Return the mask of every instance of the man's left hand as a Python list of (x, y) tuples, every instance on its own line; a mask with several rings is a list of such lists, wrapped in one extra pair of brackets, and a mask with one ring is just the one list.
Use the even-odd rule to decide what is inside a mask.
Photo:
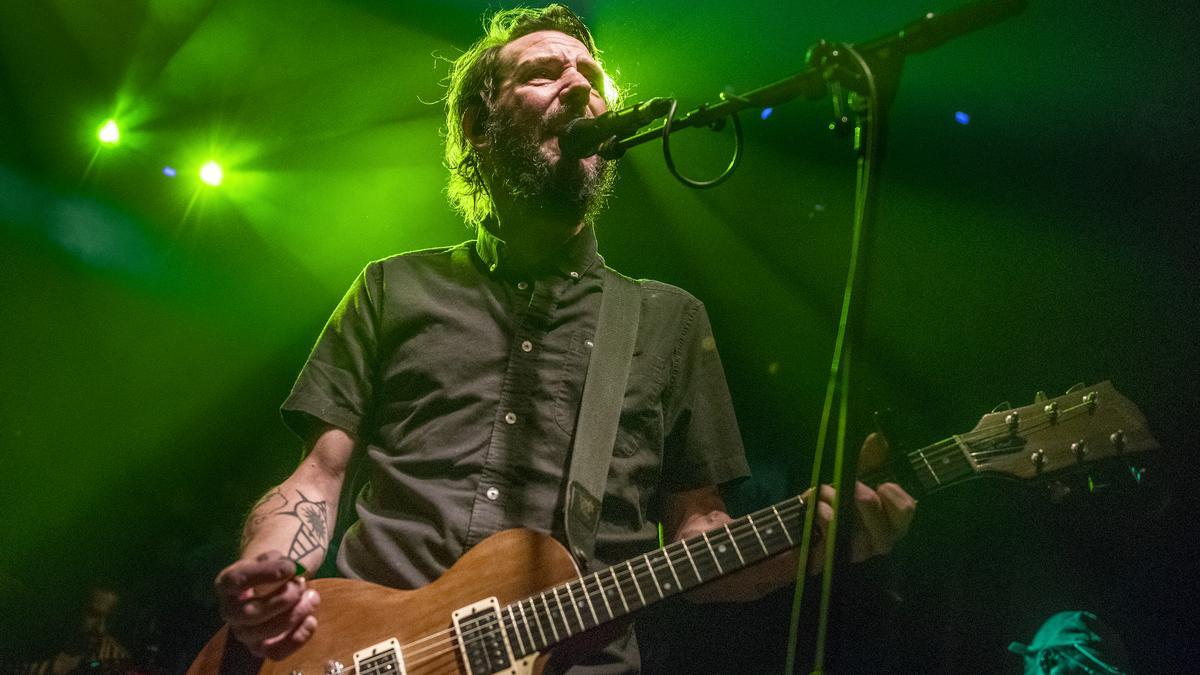
[[(853, 562), (860, 562), (872, 557), (888, 553), (907, 534), (915, 514), (916, 500), (896, 483), (885, 482), (872, 489), (860, 481), (855, 485), (854, 502), (856, 522), (851, 524), (853, 528), (851, 548)], [(811, 575), (819, 572), (823, 564), (825, 553), (826, 532), (833, 514), (834, 487), (822, 484), (814, 501), (812, 488), (804, 493), (804, 498), (817, 509), (814, 524), (817, 533), (808, 561), (808, 570)], [(887, 452), (886, 442), (879, 434), (871, 434), (865, 441), (860, 454), (860, 470), (881, 463)]]

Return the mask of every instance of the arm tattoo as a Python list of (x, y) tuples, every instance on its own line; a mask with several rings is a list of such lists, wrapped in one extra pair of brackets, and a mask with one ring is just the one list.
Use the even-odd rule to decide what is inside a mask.
[(326, 547), (328, 543), (327, 522), (327, 509), (325, 501), (315, 502), (309, 500), (297, 490), (301, 500), (295, 503), (295, 507), (289, 515), (293, 515), (301, 521), (301, 525), (294, 538), (289, 549), (288, 557), (294, 560), (299, 560), (309, 553)]
[(275, 488), (260, 499), (252, 509), (242, 542), (244, 548), (250, 535), (261, 523), (274, 516), (290, 516), (296, 518), (300, 524), (289, 548), (288, 557), (294, 560), (300, 560), (303, 556), (328, 547), (328, 517), (326, 501), (310, 501), (303, 493), (296, 491), (300, 498), (294, 502), (289, 501), (279, 488)]

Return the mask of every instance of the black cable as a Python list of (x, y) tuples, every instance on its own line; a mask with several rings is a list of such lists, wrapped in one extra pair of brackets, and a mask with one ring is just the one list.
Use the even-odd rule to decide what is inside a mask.
[[(662, 139), (664, 160), (670, 173), (678, 180), (686, 186), (697, 189), (705, 189), (714, 187), (724, 182), (733, 172), (740, 162), (743, 151), (743, 131), (736, 111), (730, 115), (732, 119), (735, 132), (735, 144), (733, 157), (723, 173), (713, 179), (706, 181), (697, 181), (684, 176), (677, 170), (671, 154), (669, 140), (673, 123), (677, 109), (677, 100), (671, 98), (671, 105), (662, 128)], [(715, 131), (719, 131), (723, 127), (724, 121), (720, 120), (708, 126)], [(721, 100), (732, 98), (748, 102), (740, 97), (728, 96), (722, 92)]]

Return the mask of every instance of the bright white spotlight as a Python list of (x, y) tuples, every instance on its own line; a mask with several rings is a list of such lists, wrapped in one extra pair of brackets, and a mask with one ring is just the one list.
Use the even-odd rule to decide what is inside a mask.
[(211, 186), (219, 186), (223, 180), (223, 170), (217, 162), (213, 161), (209, 161), (202, 166), (199, 173), (201, 180), (205, 183)]
[(98, 137), (101, 142), (108, 145), (114, 145), (118, 143), (120, 139), (120, 133), (119, 128), (115, 120), (109, 119), (105, 123), (99, 130)]

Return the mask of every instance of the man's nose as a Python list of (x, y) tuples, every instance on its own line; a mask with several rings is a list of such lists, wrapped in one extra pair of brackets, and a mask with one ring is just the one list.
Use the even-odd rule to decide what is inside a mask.
[(592, 87), (591, 83), (581, 74), (576, 70), (570, 68), (565, 75), (568, 79), (562, 90), (561, 95), (564, 104), (582, 111), (586, 106), (590, 98)]

